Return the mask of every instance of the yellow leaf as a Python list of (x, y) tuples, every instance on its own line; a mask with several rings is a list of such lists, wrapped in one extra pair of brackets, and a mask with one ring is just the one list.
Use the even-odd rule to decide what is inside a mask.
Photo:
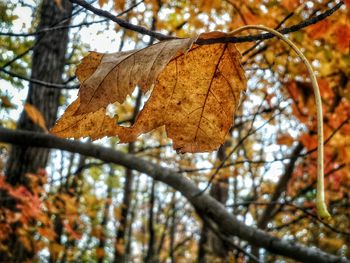
[(120, 221), (122, 217), (122, 215), (121, 211), (122, 211), (121, 207), (115, 207), (114, 210), (114, 216), (116, 220)]
[(340, 238), (330, 238), (322, 237), (324, 238), (320, 238), (319, 242), (321, 247), (329, 249), (333, 251), (338, 251), (344, 244), (344, 240)]
[(271, 50), (270, 50), (265, 53), (265, 57), (267, 61), (269, 64), (273, 64), (275, 57), (275, 52)]
[(57, 260), (59, 257), (60, 253), (64, 250), (64, 246), (61, 245), (57, 243), (50, 243), (49, 246), (50, 256), (55, 260)]
[(24, 109), (28, 116), (34, 123), (40, 127), (46, 132), (48, 132), (48, 129), (47, 129), (45, 120), (43, 116), (39, 110), (34, 106), (28, 103), (27, 102), (24, 106)]

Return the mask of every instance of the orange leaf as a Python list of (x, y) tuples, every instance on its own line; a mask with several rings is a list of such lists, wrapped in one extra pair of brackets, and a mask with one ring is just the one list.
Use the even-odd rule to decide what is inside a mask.
[(73, 239), (80, 240), (82, 237), (83, 236), (79, 233), (73, 230), (73, 229), (70, 224), (65, 222), (64, 225), (65, 228), (67, 232)]
[(40, 226), (37, 230), (40, 235), (47, 238), (48, 240), (53, 241), (55, 239), (56, 235), (56, 234), (53, 229), (45, 227), (46, 228), (41, 227)]
[(300, 139), (299, 139), (308, 150), (315, 149), (317, 146), (317, 140), (316, 136), (312, 136), (308, 134), (304, 134), (300, 136)]
[(319, 78), (317, 79), (320, 91), (322, 98), (329, 99), (327, 98), (332, 98), (334, 95), (333, 91), (328, 82), (327, 79), (323, 78)]
[(120, 221), (122, 218), (122, 211), (121, 207), (115, 207), (114, 210), (114, 216), (116, 220)]
[(43, 116), (39, 110), (34, 106), (28, 103), (27, 102), (24, 106), (24, 109), (28, 116), (34, 123), (40, 127), (46, 132), (48, 132), (48, 129), (47, 129), (45, 120)]
[(293, 137), (292, 137), (288, 134), (279, 134), (277, 137), (277, 138), (276, 142), (281, 145), (285, 145), (290, 146), (292, 145), (294, 141)]
[(340, 50), (344, 52), (350, 48), (350, 27), (349, 25), (341, 24), (340, 26), (339, 24), (335, 30), (335, 37), (337, 42), (337, 46), (338, 46)]
[(114, 8), (116, 11), (120, 11), (124, 10), (125, 6), (125, 2), (127, 1), (124, 0), (114, 0)]
[(80, 98), (79, 98), (71, 104), (66, 110), (62, 117), (57, 122), (50, 132), (60, 137), (68, 137), (77, 138), (89, 136), (94, 140), (101, 138), (105, 136), (113, 136), (115, 133), (115, 129), (118, 129), (117, 122), (117, 118), (112, 118), (106, 115), (106, 108), (101, 108), (94, 112), (78, 115), (74, 115), (78, 108), (80, 104)]
[(61, 0), (55, 0), (55, 4), (59, 7), (60, 10), (64, 10), (64, 8), (63, 8)]
[[(80, 93), (80, 107), (78, 102), (73, 103), (51, 131), (56, 134), (63, 137), (75, 137), (90, 136), (94, 138), (114, 135), (118, 136), (123, 143), (135, 140), (140, 134), (148, 132), (158, 127), (165, 125), (168, 136), (173, 140), (175, 149), (181, 152), (196, 152), (211, 151), (218, 148), (224, 141), (227, 133), (232, 124), (234, 112), (239, 103), (241, 93), (246, 87), (246, 81), (243, 70), (240, 64), (240, 54), (234, 44), (195, 45), (189, 51), (185, 52), (192, 43), (194, 39), (177, 39), (162, 42), (142, 50), (123, 52), (105, 55), (100, 59), (91, 59), (97, 54), (90, 54), (83, 62), (77, 71), (78, 78), (82, 83)], [(122, 103), (135, 86), (139, 85), (145, 93), (156, 80), (156, 84), (149, 99), (132, 127), (121, 127), (109, 122), (105, 123), (92, 115), (97, 114), (101, 117), (107, 105), (116, 101)], [(212, 32), (200, 35), (202, 39), (225, 37), (226, 33)], [(81, 124), (77, 124), (77, 118), (84, 118)], [(93, 128), (99, 123), (98, 130)]]
[(1, 103), (0, 106), (4, 108), (13, 108), (17, 107), (15, 105), (11, 103), (10, 99), (6, 96), (0, 96)]
[(96, 255), (98, 259), (103, 258), (105, 254), (104, 248), (99, 247), (97, 248), (96, 249)]
[(331, 27), (332, 24), (331, 23), (328, 19), (325, 19), (315, 24), (310, 26), (308, 29), (308, 33), (311, 39), (318, 39), (322, 37), (328, 32)]
[[(173, 59), (159, 77), (150, 98), (141, 112), (132, 128), (126, 128), (117, 134), (123, 143), (135, 140), (138, 135), (152, 130), (165, 124), (168, 136), (173, 140), (175, 150), (182, 152), (202, 152), (215, 150), (224, 142), (228, 131), (232, 124), (234, 112), (239, 103), (241, 92), (245, 90), (246, 83), (243, 70), (240, 64), (240, 55), (234, 44), (212, 44), (214, 45), (195, 46), (185, 55), (181, 55)], [(223, 36), (223, 34), (215, 32), (202, 35), (201, 38), (206, 38)]]
[(348, 10), (347, 15), (349, 19), (350, 17), (350, 0), (344, 0), (346, 7)]
[(282, 0), (282, 5), (289, 11), (293, 11), (299, 4), (299, 0)]
[(117, 242), (116, 241), (115, 248), (119, 253), (119, 254), (123, 255), (125, 252), (125, 247), (124, 242), (125, 241), (121, 240)]
[(296, 82), (294, 81), (292, 81), (287, 84), (287, 89), (289, 92), (292, 98), (297, 101), (299, 97), (299, 93)]
[(108, 2), (106, 1), (108, 0), (98, 0), (98, 3), (100, 7), (101, 7)]

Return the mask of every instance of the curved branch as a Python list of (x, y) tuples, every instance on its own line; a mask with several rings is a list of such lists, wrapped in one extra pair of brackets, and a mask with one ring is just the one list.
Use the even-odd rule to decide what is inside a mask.
[(246, 30), (253, 29), (259, 30), (266, 31), (276, 36), (282, 40), (287, 44), (294, 50), (305, 65), (309, 73), (314, 94), (316, 107), (317, 119), (317, 130), (318, 134), (317, 139), (318, 143), (317, 150), (318, 148), (317, 157), (317, 189), (316, 204), (318, 213), (321, 218), (329, 218), (330, 216), (325, 203), (324, 184), (324, 150), (323, 143), (324, 139), (323, 132), (323, 120), (322, 105), (322, 101), (316, 77), (313, 70), (311, 65), (303, 54), (296, 45), (285, 36), (279, 32), (273, 29), (264, 26), (248, 25), (249, 26), (244, 26), (235, 30), (230, 34), (234, 35)]
[(263, 247), (272, 253), (288, 257), (299, 261), (324, 263), (329, 262), (345, 262), (350, 263), (347, 259), (328, 254), (320, 250), (312, 248), (308, 248), (304, 246), (274, 237), (258, 229), (246, 225), (240, 221), (225, 209), (225, 207), (209, 195), (205, 194), (192, 198), (193, 194), (199, 191), (196, 185), (189, 179), (170, 169), (162, 167), (133, 155), (128, 154), (105, 147), (92, 144), (58, 138), (51, 135), (25, 131), (11, 130), (0, 127), (0, 141), (2, 142), (25, 146), (52, 148), (69, 151), (96, 158), (106, 162), (118, 164), (145, 174), (174, 188), (187, 198), (197, 211), (211, 219), (219, 226), (221, 231), (228, 235), (236, 236), (246, 241), (255, 246)]

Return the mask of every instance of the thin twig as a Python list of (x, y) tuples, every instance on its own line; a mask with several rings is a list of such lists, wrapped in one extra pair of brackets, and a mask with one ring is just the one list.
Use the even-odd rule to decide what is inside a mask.
[(314, 219), (314, 220), (319, 222), (334, 232), (340, 234), (348, 236), (350, 236), (350, 232), (339, 230), (329, 224), (321, 219), (315, 214), (307, 210), (308, 209), (294, 204), (290, 202), (282, 202), (278, 201), (270, 202), (263, 202), (249, 201), (245, 201), (247, 202), (243, 202), (231, 205), (227, 205), (226, 207), (245, 206), (251, 205), (262, 206), (267, 206), (271, 204), (283, 206), (290, 206), (296, 209), (301, 211)]
[(0, 32), (0, 36), (17, 37), (30, 37), (35, 36), (40, 34), (49, 32), (57, 30), (61, 30), (69, 28), (70, 29), (79, 27), (88, 26), (99, 23), (101, 23), (109, 21), (108, 19), (102, 19), (102, 20), (87, 22), (85, 22), (75, 25), (60, 26), (44, 28), (44, 29), (35, 32), (29, 33), (22, 33), (4, 32)]
[[(263, 33), (265, 34), (250, 35), (246, 36), (234, 37), (235, 36), (230, 37), (226, 37), (210, 39), (197, 39), (196, 44), (202, 45), (206, 44), (223, 43), (237, 43), (250, 42), (260, 40), (264, 40), (269, 39), (275, 37), (275, 35), (271, 33)], [(320, 21), (331, 15), (341, 7), (344, 4), (342, 0), (336, 5), (332, 8), (317, 16), (306, 20), (300, 23), (287, 28), (282, 29), (276, 32), (282, 34), (287, 34), (298, 31), (303, 28), (307, 27)]]
[(254, 130), (251, 130), (242, 138), (240, 140), (232, 150), (230, 151), (216, 168), (214, 173), (211, 176), (206, 186), (201, 190), (197, 193), (194, 194), (192, 198), (196, 198), (196, 197), (201, 195), (209, 188), (216, 176), (220, 170), (231, 156), (238, 148), (247, 138), (261, 129), (270, 122), (278, 115), (282, 113), (286, 108), (286, 107), (282, 109), (281, 110), (278, 114), (273, 115), (270, 119), (265, 122), (260, 126)]
[(45, 87), (61, 89), (78, 89), (80, 85), (78, 85), (68, 86), (64, 84), (50, 83), (36, 79), (29, 78), (7, 70), (2, 68), (0, 68), (0, 72), (1, 71), (9, 75), (9, 76), (18, 78), (32, 83), (40, 85)]
[[(24, 51), (0, 67), (0, 69), (3, 69), (9, 66), (19, 59), (23, 57), (31, 51), (35, 49), (43, 38), (46, 36), (49, 31), (45, 32), (42, 33), (44, 34), (39, 34), (37, 40), (35, 44), (28, 48)], [(69, 19), (70, 19), (79, 13), (83, 10), (84, 10), (84, 7), (80, 8), (76, 11), (64, 19), (56, 23), (49, 28), (54, 28), (63, 23)], [(121, 16), (133, 9), (136, 6), (144, 1), (145, 0), (141, 0), (140, 2), (136, 4), (125, 10), (117, 15), (115, 16), (117, 17)], [(85, 4), (92, 5), (88, 3), (87, 3)]]
[(136, 25), (130, 23), (125, 20), (121, 19), (107, 11), (96, 8), (90, 4), (83, 0), (68, 0), (71, 2), (79, 5), (92, 12), (97, 15), (107, 18), (115, 22), (120, 26), (127, 29), (137, 32), (141, 34), (150, 36), (156, 38), (154, 39), (163, 40), (174, 39), (174, 37), (171, 37), (155, 31), (149, 30), (144, 27)]
[[(143, 35), (147, 35), (155, 38), (159, 40), (168, 40), (175, 39), (178, 37), (174, 37), (150, 30), (144, 27), (138, 25), (132, 24), (124, 20), (119, 18), (112, 14), (104, 10), (99, 9), (94, 7), (90, 4), (83, 0), (68, 0), (77, 4), (98, 15), (109, 19), (117, 23), (122, 27), (139, 33)], [(233, 37), (235, 36), (217, 38), (209, 39), (199, 39), (194, 43), (201, 45), (219, 43), (236, 43), (249, 42), (268, 39), (275, 37), (275, 35), (271, 33), (265, 33), (263, 34), (251, 35), (247, 36)], [(279, 33), (286, 34), (294, 32), (311, 25), (316, 23), (322, 20), (331, 15), (341, 7), (345, 3), (342, 1), (336, 5), (332, 8), (319, 15), (306, 20), (296, 25), (280, 30)]]
[(235, 244), (233, 240), (220, 231), (218, 227), (208, 218), (205, 216), (203, 216), (201, 217), (205, 224), (223, 241), (227, 243), (239, 252), (243, 254), (253, 261), (254, 262), (260, 263), (259, 259), (254, 255), (245, 250), (241, 247), (240, 246)]
[[(261, 159), (262, 160), (248, 160), (248, 159), (240, 161), (232, 162), (222, 166), (221, 168), (225, 168), (229, 167), (246, 163), (259, 164), (267, 164), (277, 162), (282, 162), (291, 159), (291, 155), (287, 157), (281, 158), (277, 158), (273, 160), (269, 161)], [(208, 167), (202, 168), (188, 169), (182, 168), (184, 169), (179, 169), (178, 173), (191, 173), (209, 170), (214, 170), (218, 169), (219, 165), (214, 167)], [(342, 127), (350, 121), (350, 116), (346, 119), (334, 130), (332, 132), (329, 136), (324, 142), (324, 146), (328, 144), (330, 141)], [(304, 157), (308, 155), (309, 155), (317, 150), (317, 147), (314, 148), (304, 153), (299, 154), (298, 157)]]

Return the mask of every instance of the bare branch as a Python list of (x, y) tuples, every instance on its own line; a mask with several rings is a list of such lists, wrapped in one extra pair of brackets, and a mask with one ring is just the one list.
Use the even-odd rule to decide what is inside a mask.
[(12, 130), (0, 128), (0, 141), (13, 144), (25, 146), (51, 148), (59, 149), (77, 153), (96, 158), (106, 162), (114, 163), (143, 173), (174, 188), (187, 198), (199, 213), (205, 215), (218, 225), (221, 231), (227, 235), (236, 236), (246, 241), (255, 246), (262, 247), (271, 252), (297, 260), (305, 262), (345, 262), (349, 263), (349, 260), (328, 254), (320, 250), (312, 248), (308, 248), (304, 246), (274, 237), (258, 229), (246, 225), (240, 221), (227, 211), (224, 206), (208, 195), (204, 194), (193, 198), (193, 193), (198, 193), (200, 189), (189, 179), (168, 168), (164, 168), (155, 164), (132, 155), (128, 154), (105, 147), (87, 143), (62, 139), (49, 135), (26, 131)]
[(0, 72), (1, 71), (7, 74), (12, 77), (14, 77), (27, 81), (31, 83), (37, 84), (45, 87), (63, 89), (78, 89), (80, 85), (78, 85), (68, 86), (64, 84), (50, 83), (36, 79), (32, 79), (7, 70), (2, 68), (0, 68)]
[(262, 215), (258, 220), (257, 224), (258, 228), (265, 229), (271, 217), (274, 213), (274, 210), (276, 205), (276, 201), (280, 198), (281, 194), (285, 191), (290, 178), (293, 172), (300, 153), (303, 149), (304, 147), (300, 142), (294, 149), (292, 154), (291, 155), (291, 159), (288, 165), (286, 166), (284, 174), (282, 175), (277, 184), (274, 192), (271, 198), (270, 202), (265, 209)]
[[(109, 19), (115, 22), (122, 27), (139, 33), (143, 35), (147, 35), (159, 40), (165, 40), (176, 39), (176, 37), (169, 36), (156, 31), (153, 31), (141, 26), (136, 25), (119, 18), (112, 14), (104, 10), (99, 9), (94, 7), (90, 4), (83, 0), (68, 0), (77, 4), (98, 15)], [(235, 43), (250, 42), (260, 40), (264, 40), (269, 39), (275, 37), (272, 33), (265, 33), (263, 34), (259, 34), (246, 36), (234, 37), (226, 37), (211, 39), (199, 39), (195, 42), (200, 45), (219, 43)], [(296, 25), (286, 28), (279, 30), (280, 34), (286, 34), (294, 32), (311, 25), (316, 23), (322, 20), (331, 15), (341, 7), (345, 3), (342, 1), (336, 5), (317, 16), (308, 19)]]

